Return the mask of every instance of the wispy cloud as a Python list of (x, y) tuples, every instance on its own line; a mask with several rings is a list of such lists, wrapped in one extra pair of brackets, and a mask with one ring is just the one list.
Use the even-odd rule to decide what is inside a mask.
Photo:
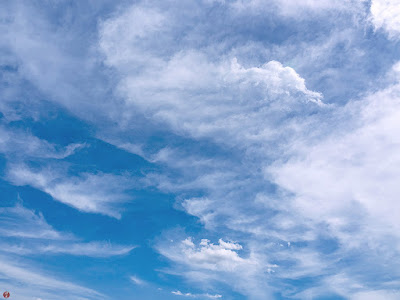
[(41, 190), (51, 195), (54, 199), (73, 207), (84, 212), (99, 213), (116, 218), (120, 218), (120, 204), (131, 198), (124, 192), (132, 186), (132, 181), (127, 177), (110, 174), (101, 174), (103, 173), (93, 174), (87, 173), (71, 177), (66, 174), (65, 171), (55, 170), (48, 168), (37, 170), (33, 170), (26, 165), (16, 164), (9, 167), (7, 179), (16, 185), (28, 185)]
[(99, 257), (107, 257), (127, 254), (135, 248), (134, 246), (128, 246), (114, 245), (109, 242), (94, 241), (88, 242), (83, 242), (73, 234), (61, 232), (56, 230), (46, 222), (42, 214), (38, 214), (24, 207), (20, 203), (13, 207), (4, 207), (0, 209), (0, 224), (1, 228), (0, 233), (0, 242), (1, 248), (0, 252), (9, 253), (26, 256), (27, 255), (69, 255)]
[(147, 283), (147, 282), (137, 277), (137, 276), (132, 275), (129, 277), (131, 281), (137, 285), (146, 285)]
[(4, 207), (0, 208), (0, 224), (1, 226), (0, 235), (8, 237), (39, 239), (60, 240), (71, 239), (73, 236), (66, 234), (62, 234), (50, 226), (45, 220), (42, 214), (36, 214), (32, 211), (23, 207), (20, 203), (13, 207)]
[(9, 129), (4, 126), (0, 125), (0, 152), (4, 153), (10, 156), (14, 159), (26, 159), (34, 157), (35, 158), (48, 158), (63, 159), (73, 154), (78, 150), (86, 146), (85, 144), (71, 144), (63, 148), (38, 138), (32, 134), (18, 130)]
[[(1, 279), (2, 283), (7, 282), (7, 286), (14, 287), (12, 290), (12, 296), (19, 299), (32, 299), (32, 295), (40, 296), (44, 299), (50, 297), (53, 299), (65, 299), (66, 294), (70, 299), (82, 299), (82, 296), (87, 299), (95, 299), (105, 296), (95, 291), (61, 279), (56, 279), (56, 277), (43, 273), (35, 267), (29, 264), (21, 262), (11, 262), (8, 257), (0, 256), (0, 269)], [(22, 283), (25, 288), (21, 289), (15, 287), (21, 284)], [(63, 296), (59, 297), (61, 293)]]
[(204, 298), (217, 299), (222, 298), (222, 295), (216, 294), (214, 295), (206, 293), (207, 294), (198, 294), (186, 293), (182, 293), (182, 292), (178, 290), (176, 291), (172, 291), (171, 293), (175, 295), (180, 296), (196, 298)]

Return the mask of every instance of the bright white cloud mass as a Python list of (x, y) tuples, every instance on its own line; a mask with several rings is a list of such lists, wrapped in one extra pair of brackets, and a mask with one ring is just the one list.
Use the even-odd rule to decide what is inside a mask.
[(394, 38), (398, 38), (400, 33), (400, 10), (398, 2), (395, 0), (373, 0), (371, 3), (371, 13), (374, 25), (376, 29), (382, 28), (387, 31), (390, 37)]
[(16, 299), (253, 299), (317, 299), (400, 299), (400, 2), (393, 0), (277, 1), (273, 0), (131, 1), (6, 1), (0, 3), (0, 188), (2, 201), (0, 209), (0, 284)]

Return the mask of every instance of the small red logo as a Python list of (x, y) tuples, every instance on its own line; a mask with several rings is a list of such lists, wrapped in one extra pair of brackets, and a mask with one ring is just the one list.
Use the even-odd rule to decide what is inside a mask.
[(3, 293), (3, 297), (5, 298), (9, 298), (10, 297), (10, 293), (7, 291)]

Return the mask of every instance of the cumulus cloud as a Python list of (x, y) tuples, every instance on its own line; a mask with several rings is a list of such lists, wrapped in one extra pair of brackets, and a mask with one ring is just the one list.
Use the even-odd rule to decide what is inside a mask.
[[(234, 289), (256, 299), (270, 295), (268, 289), (259, 286), (265, 278), (263, 273), (268, 272), (267, 268), (274, 268), (278, 266), (270, 265), (261, 259), (263, 258), (255, 253), (247, 253), (246, 258), (239, 253), (244, 250), (240, 244), (219, 239), (217, 244), (212, 243), (207, 239), (202, 239), (196, 245), (191, 237), (177, 242), (173, 240), (157, 245), (159, 252), (174, 262), (175, 268), (165, 271), (172, 274), (177, 274), (185, 276), (189, 281), (197, 283), (202, 282), (204, 283), (221, 282), (230, 284), (235, 281)], [(193, 294), (188, 293), (183, 295), (188, 296)]]
[(191, 263), (195, 267), (202, 269), (207, 269), (225, 271), (231, 271), (244, 264), (255, 264), (249, 260), (241, 258), (236, 251), (241, 250), (242, 246), (238, 244), (228, 242), (224, 242), (221, 238), (217, 245), (213, 244), (208, 240), (202, 239), (198, 247), (196, 247), (192, 240), (189, 238), (182, 241), (181, 248), (184, 255), (183, 260)]

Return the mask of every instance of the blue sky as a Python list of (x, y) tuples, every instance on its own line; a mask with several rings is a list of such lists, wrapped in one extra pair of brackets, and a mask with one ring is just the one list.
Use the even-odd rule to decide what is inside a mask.
[(400, 187), (400, 7), (397, 0), (209, 0), (187, 1), (165, 0), (34, 1), (5, 0), (0, 3), (0, 289), (11, 292), (10, 299), (27, 300), (88, 299), (314, 299), (385, 300), (400, 299)]

